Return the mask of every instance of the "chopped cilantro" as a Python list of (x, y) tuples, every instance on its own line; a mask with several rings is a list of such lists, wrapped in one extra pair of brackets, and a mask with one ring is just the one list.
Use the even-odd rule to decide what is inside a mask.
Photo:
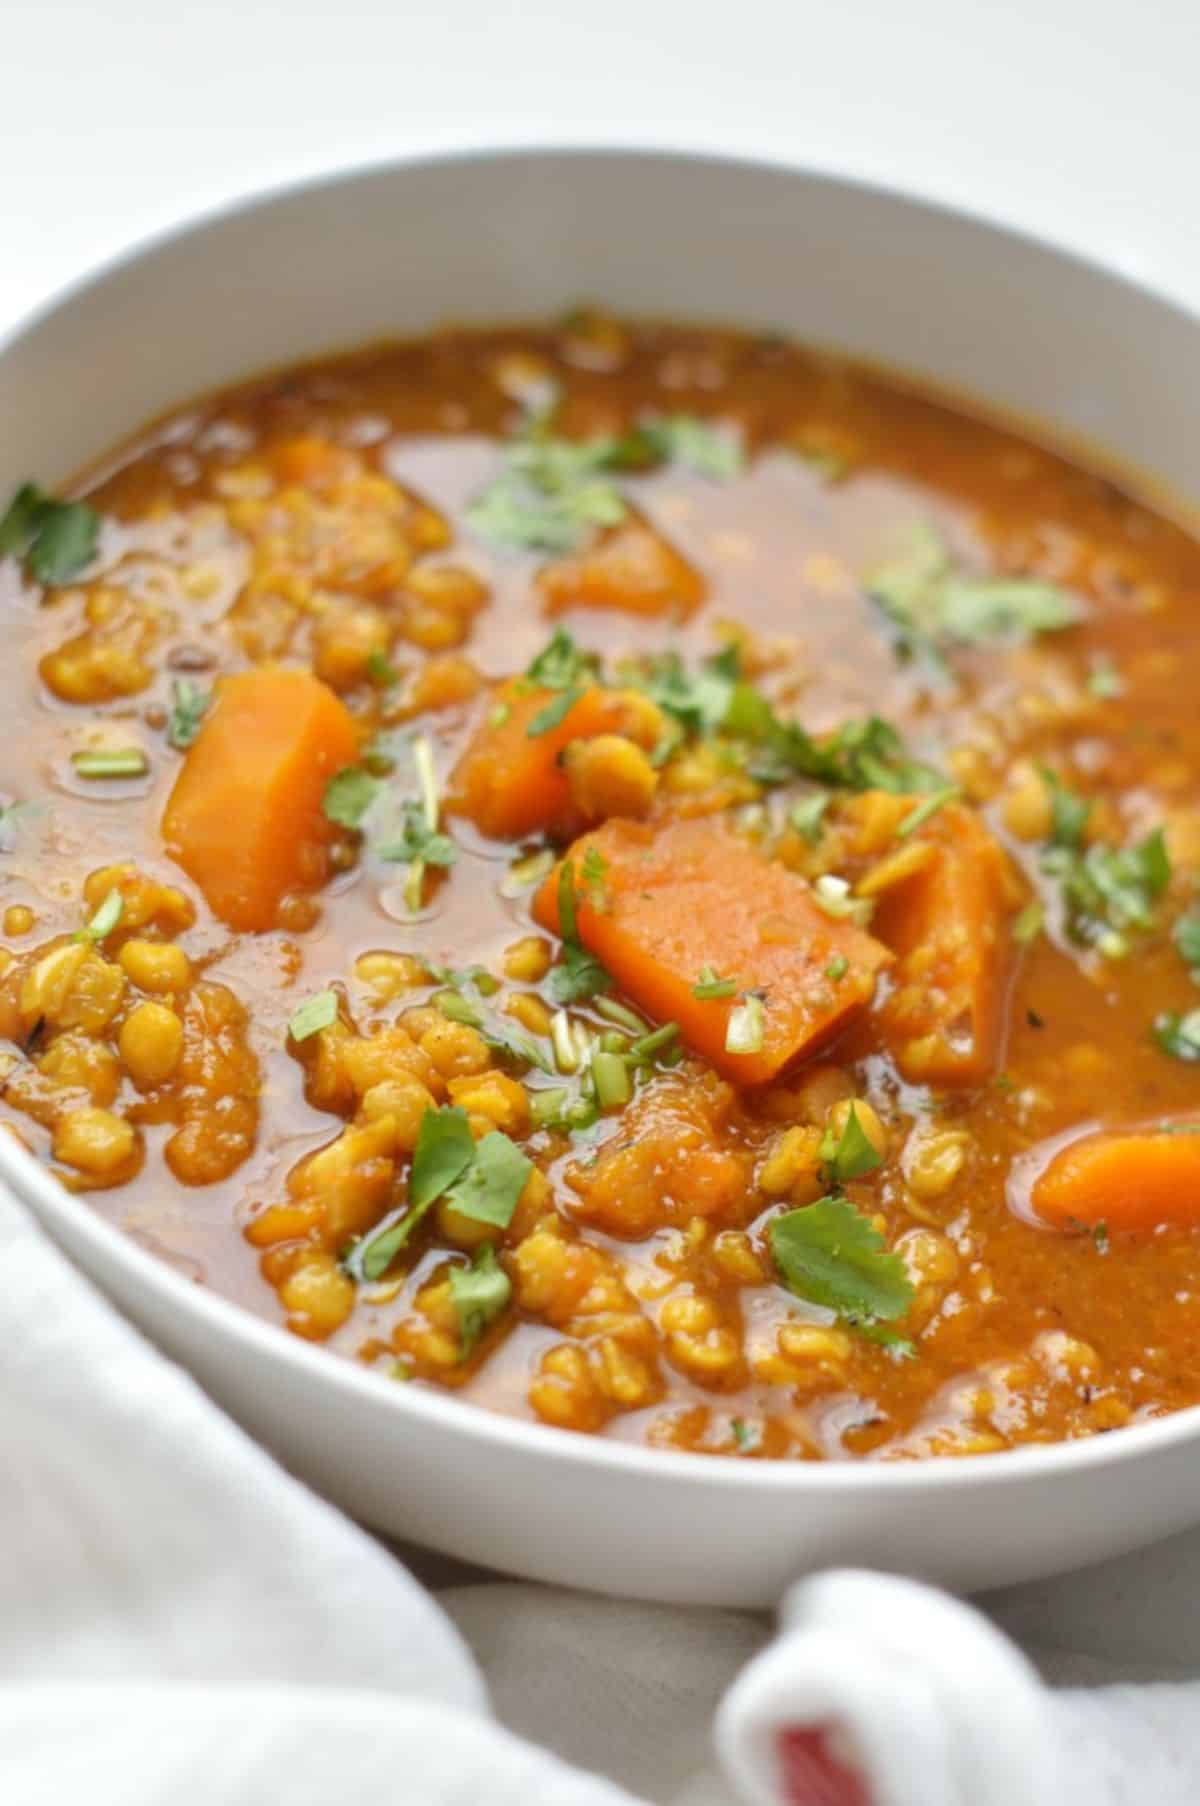
[(702, 476), (715, 480), (728, 480), (739, 475), (745, 467), (745, 454), (739, 439), (698, 417), (683, 412), (642, 422), (639, 437), (653, 454), (669, 462), (677, 463)]
[(200, 730), (204, 716), (212, 701), (212, 692), (203, 690), (191, 680), (182, 679), (172, 684), (172, 705), (167, 728), (168, 743), (178, 750), (186, 750), (195, 740)]
[(574, 861), (566, 858), (560, 868), (557, 890), (559, 929), (562, 947), (559, 959), (549, 974), (549, 989), (554, 1000), (560, 1004), (583, 1001), (611, 987), (611, 980), (604, 968), (582, 945), (578, 934)]
[(916, 522), (912, 530), (910, 547), (903, 556), (873, 573), (866, 583), (867, 593), (898, 630), (901, 646), (911, 653), (923, 653), (939, 664), (942, 649), (950, 645), (1022, 640), (1036, 633), (1059, 630), (1078, 623), (1083, 613), (1080, 602), (1058, 585), (1032, 576), (971, 576), (958, 569), (941, 535), (927, 522)]
[(1124, 681), (1118, 669), (1111, 662), (1099, 658), (1090, 671), (1086, 680), (1087, 688), (1093, 696), (1103, 700), (1110, 700), (1120, 697), (1124, 692)]
[(800, 801), (792, 805), (788, 813), (789, 824), (809, 843), (815, 845), (821, 841), (823, 826), (823, 818), (831, 800), (830, 792), (818, 789)]
[(512, 1294), (512, 1283), (499, 1263), (492, 1245), (485, 1245), (478, 1250), (469, 1267), (455, 1266), (451, 1269), (449, 1281), (451, 1301), (458, 1317), (463, 1360), (468, 1358), (485, 1332), (506, 1309)]
[(550, 432), (550, 409), (528, 419), (506, 449), (501, 473), (469, 506), (465, 516), (472, 530), (493, 543), (520, 549), (565, 553), (574, 549), (589, 532), (621, 523), (627, 512), (623, 496), (608, 474), (614, 458), (614, 441), (608, 438), (577, 443), (553, 437)]
[(825, 1165), (829, 1183), (839, 1186), (873, 1171), (882, 1164), (882, 1158), (864, 1131), (855, 1106), (851, 1104), (840, 1134), (835, 1136), (832, 1130), (826, 1132), (819, 1151), (821, 1160)]
[(1067, 934), (1081, 944), (1093, 946), (1107, 958), (1120, 958), (1128, 951), (1127, 931), (1151, 927), (1154, 905), (1170, 883), (1171, 866), (1162, 829), (1156, 829), (1132, 847), (1118, 849), (1096, 842), (1083, 853), (1064, 845), (1052, 846), (1042, 857), (1042, 869), (1060, 883)]
[(543, 688), (565, 690), (576, 688), (592, 680), (598, 669), (597, 655), (582, 650), (568, 631), (560, 626), (553, 634), (547, 644), (529, 665), (525, 674), (530, 683)]
[(537, 737), (559, 726), (584, 694), (581, 688), (570, 688), (562, 691), (532, 717), (526, 728), (527, 737)]
[(458, 851), (448, 836), (430, 827), (422, 804), (410, 798), (402, 805), (398, 830), (394, 837), (376, 844), (373, 849), (377, 857), (388, 863), (406, 863), (421, 861), (428, 865), (448, 867), (455, 863)]
[(740, 1452), (749, 1453), (761, 1446), (761, 1430), (758, 1424), (750, 1423), (740, 1418), (732, 1418), (729, 1424), (730, 1431)]
[(474, 1147), (474, 1159), (444, 1192), (445, 1200), (464, 1216), (501, 1228), (508, 1227), (533, 1164), (505, 1134), (497, 1130), (487, 1133)]
[(344, 768), (328, 781), (323, 795), (322, 808), (327, 819), (350, 830), (358, 830), (368, 809), (384, 789), (381, 781), (362, 768), (356, 766)]
[(476, 1145), (471, 1135), (465, 1111), (452, 1105), (435, 1109), (427, 1109), (420, 1124), (409, 1176), (409, 1202), (411, 1207), (423, 1211), (447, 1191), (469, 1167), (476, 1154)]
[(332, 990), (326, 989), (309, 998), (294, 1011), (289, 1020), (288, 1032), (293, 1041), (301, 1042), (330, 1026), (336, 1021), (338, 1014), (338, 998)]
[(366, 662), (366, 674), (372, 683), (382, 688), (394, 686), (399, 680), (400, 673), (381, 649), (376, 648), (369, 655)]
[(84, 502), (64, 502), (50, 496), (33, 483), (25, 483), (17, 491), (0, 521), (0, 556), (11, 555), (25, 560), (30, 575), (38, 584), (53, 585), (68, 582), (90, 563), (95, 554), (100, 516)]
[(1175, 1058), (1187, 1062), (1200, 1061), (1200, 1009), (1194, 1009), (1186, 1013), (1164, 1012), (1155, 1019), (1153, 1026), (1154, 1039), (1163, 1051)]
[(1200, 909), (1193, 908), (1177, 918), (1172, 930), (1173, 941), (1182, 958), (1191, 970), (1193, 977), (1200, 981)]
[(1052, 769), (1042, 766), (1039, 772), (1049, 792), (1051, 801), (1051, 839), (1054, 846), (1077, 850), (1081, 845), (1092, 806), (1091, 802), (1069, 789)]
[(482, 1003), (476, 1003), (455, 988), (436, 994), (432, 1001), (447, 1019), (463, 1023), (475, 1028), (487, 1045), (497, 1052), (548, 1073), (554, 1069), (534, 1040), (512, 1026), (509, 1019), (484, 1009)]
[(839, 982), (846, 974), (849, 969), (849, 959), (844, 955), (837, 955), (825, 969), (825, 976), (832, 982)]
[(463, 1109), (448, 1106), (437, 1109), (427, 1109), (422, 1117), (409, 1175), (408, 1203), (369, 1238), (358, 1243), (344, 1264), (357, 1277), (371, 1281), (381, 1277), (434, 1202), (458, 1179), (475, 1157), (475, 1144)]
[(768, 1226), (768, 1240), (772, 1256), (786, 1286), (802, 1298), (833, 1311), (865, 1331), (903, 1316), (913, 1301), (914, 1290), (901, 1256), (888, 1250), (884, 1238), (867, 1217), (843, 1197), (828, 1196), (811, 1205), (775, 1217)]
[(591, 908), (603, 911), (607, 906), (606, 884), (607, 876), (607, 863), (599, 848), (593, 845), (587, 848), (582, 864), (582, 880)]
[(719, 977), (712, 965), (705, 965), (692, 987), (692, 995), (699, 1000), (713, 1000), (727, 998), (737, 994), (739, 987), (736, 979)]

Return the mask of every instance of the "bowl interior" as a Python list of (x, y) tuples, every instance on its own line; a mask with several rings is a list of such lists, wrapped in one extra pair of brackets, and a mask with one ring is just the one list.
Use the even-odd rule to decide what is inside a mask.
[[(251, 203), (154, 243), (89, 280), (16, 334), (0, 352), (0, 496), (26, 477), (59, 482), (173, 404), (256, 370), (445, 322), (546, 316), (584, 298), (634, 312), (775, 328), (911, 372), (1097, 444), (1185, 495), (1194, 484), (1195, 370), (1200, 369), (1200, 323), (1155, 295), (1043, 245), (902, 196), (783, 168), (660, 153), (567, 151), (480, 153), (357, 172)], [(1187, 1521), (1200, 1455), (1197, 1411), (1090, 1443), (882, 1471), (676, 1456), (496, 1418), (450, 1399), (406, 1396), (198, 1291), (112, 1232), (5, 1139), (0, 1141), (0, 1171), (84, 1267), (292, 1466), (363, 1517), (469, 1557), (544, 1577), (664, 1598), (763, 1604), (798, 1567), (822, 1559), (874, 1560), (969, 1585), (1042, 1573), (1124, 1547)], [(491, 1486), (478, 1488), (473, 1445), (487, 1448)], [(636, 1564), (629, 1566), (629, 1512), (640, 1527)], [(1116, 1476), (1104, 1497), (1090, 1489), (1099, 1470)], [(1029, 1512), (1013, 1513), (1013, 1490), (1028, 1487)], [(745, 1534), (729, 1535), (734, 1494)], [(964, 1512), (965, 1492), (985, 1502)]]

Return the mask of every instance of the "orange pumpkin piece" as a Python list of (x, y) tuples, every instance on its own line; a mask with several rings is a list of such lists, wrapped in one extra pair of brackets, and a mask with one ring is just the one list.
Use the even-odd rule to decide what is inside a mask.
[[(892, 957), (878, 941), (845, 920), (833, 920), (818, 907), (805, 880), (767, 857), (719, 821), (710, 818), (672, 821), (658, 828), (615, 819), (577, 841), (568, 855), (576, 876), (578, 938), (611, 974), (618, 988), (655, 1021), (677, 1021), (684, 1040), (730, 1079), (743, 1086), (766, 1082), (828, 1041), (871, 1000), (877, 973)], [(760, 1047), (737, 1054), (725, 1048), (730, 1017), (747, 992), (762, 998)], [(557, 871), (548, 877), (535, 900), (534, 914), (543, 927), (559, 930)], [(737, 984), (732, 997), (697, 998), (693, 990), (706, 968)], [(583, 886), (584, 862), (590, 852), (602, 861), (600, 885)]]
[(446, 810), (467, 816), (483, 833), (493, 838), (518, 840), (543, 831), (567, 831), (579, 825), (561, 756), (570, 741), (621, 732), (630, 725), (630, 705), (622, 692), (595, 686), (586, 687), (561, 717), (544, 731), (532, 732), (540, 715), (562, 702), (567, 692), (532, 686), (527, 678), (515, 678), (501, 687), (489, 705), (485, 716), (450, 777)]
[(317, 887), (327, 875), (327, 850), (333, 831), (321, 808), (328, 779), (358, 757), (358, 734), (353, 718), (329, 688), (304, 671), (266, 667), (222, 679), (200, 732), (187, 754), (163, 816), (163, 834), (168, 852), (200, 887), (214, 913), (239, 932), (265, 930), (275, 925), (279, 904), (288, 892)]
[(1076, 1224), (1147, 1233), (1166, 1225), (1200, 1226), (1200, 1122), (1117, 1131), (1107, 1130), (1086, 1135), (1062, 1148), (1050, 1161), (1032, 1187), (1030, 1202), (1038, 1216), (1061, 1227)]
[[(1012, 908), (1004, 851), (971, 809), (954, 803), (943, 806), (916, 834), (936, 846), (936, 857), (880, 895), (871, 930), (898, 956), (891, 989), (876, 1018), (904, 1076), (915, 1083), (966, 1085), (982, 1083), (997, 1064), (1013, 947), (1007, 921)], [(914, 810), (922, 798), (898, 799)]]
[(699, 573), (663, 538), (646, 523), (633, 516), (609, 530), (577, 554), (554, 561), (544, 567), (536, 579), (548, 613), (557, 614), (574, 607), (614, 609), (651, 617), (667, 614), (687, 619), (705, 599), (705, 584)]

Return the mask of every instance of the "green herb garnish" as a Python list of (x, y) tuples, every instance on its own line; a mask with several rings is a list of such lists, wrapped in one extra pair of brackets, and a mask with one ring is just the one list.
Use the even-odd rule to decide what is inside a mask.
[(58, 585), (73, 579), (95, 556), (100, 516), (84, 502), (64, 502), (50, 496), (33, 483), (25, 483), (17, 491), (0, 521), (0, 554), (23, 558), (33, 579), (41, 585)]
[(328, 781), (323, 795), (322, 808), (327, 820), (351, 830), (359, 830), (368, 809), (385, 788), (382, 781), (361, 767), (346, 767)]
[(604, 968), (582, 945), (578, 934), (574, 861), (566, 858), (560, 868), (557, 890), (559, 931), (562, 947), (559, 959), (549, 974), (548, 985), (552, 996), (559, 1005), (582, 1001), (611, 988), (611, 978)]
[(178, 750), (186, 750), (195, 740), (200, 730), (204, 716), (212, 701), (212, 692), (204, 690), (190, 680), (182, 679), (172, 684), (172, 705), (167, 728), (168, 743)]
[(1153, 906), (1169, 885), (1171, 868), (1163, 832), (1158, 828), (1132, 847), (1118, 849), (1096, 842), (1084, 852), (1062, 843), (1053, 846), (1042, 856), (1042, 869), (1060, 883), (1067, 934), (1078, 943), (1095, 947), (1105, 958), (1122, 958), (1128, 951), (1128, 931), (1149, 929), (1153, 922)]
[(743, 447), (738, 439), (698, 417), (684, 413), (646, 420), (641, 423), (638, 435), (641, 444), (647, 447), (654, 456), (683, 466), (702, 476), (721, 481), (734, 478), (744, 470), (746, 461)]
[(371, 683), (383, 688), (391, 687), (398, 683), (401, 675), (383, 650), (376, 648), (369, 655), (366, 662), (366, 674)]
[(561, 554), (573, 550), (589, 532), (621, 523), (627, 511), (623, 495), (607, 473), (613, 466), (616, 442), (609, 437), (578, 443), (553, 437), (549, 429), (552, 409), (543, 409), (528, 417), (505, 451), (501, 473), (466, 509), (467, 524), (481, 537), (503, 546)]
[(498, 1262), (493, 1246), (485, 1245), (478, 1250), (469, 1267), (455, 1266), (451, 1269), (449, 1281), (451, 1301), (458, 1315), (463, 1360), (468, 1358), (485, 1332), (506, 1309), (512, 1294), (512, 1283)]
[(865, 1332), (904, 1316), (915, 1296), (902, 1256), (888, 1250), (885, 1240), (871, 1221), (843, 1197), (827, 1196), (813, 1204), (773, 1218), (768, 1226), (768, 1241), (773, 1258), (786, 1286), (800, 1297), (833, 1311)]
[(898, 630), (900, 644), (907, 652), (930, 656), (939, 667), (945, 646), (1023, 640), (1036, 633), (1060, 630), (1077, 623), (1084, 614), (1080, 602), (1058, 585), (1032, 576), (971, 576), (960, 571), (940, 534), (927, 522), (914, 523), (909, 551), (902, 557), (874, 572), (866, 584), (867, 593)]
[(849, 959), (844, 955), (837, 955), (825, 969), (825, 975), (828, 980), (835, 983), (840, 981), (846, 974), (849, 969)]
[(1172, 929), (1172, 938), (1177, 949), (1196, 981), (1200, 983), (1200, 909), (1193, 908), (1177, 918)]
[(823, 818), (831, 800), (830, 792), (819, 790), (791, 806), (788, 812), (788, 823), (806, 840), (814, 846), (821, 841), (823, 830)]
[(831, 1130), (826, 1132), (819, 1151), (821, 1160), (825, 1165), (829, 1183), (839, 1186), (873, 1171), (882, 1164), (882, 1159), (862, 1128), (855, 1106), (851, 1104), (840, 1134), (835, 1136)]
[(1180, 1061), (1193, 1062), (1200, 1060), (1200, 1009), (1194, 1009), (1186, 1013), (1164, 1012), (1155, 1019), (1153, 1026), (1153, 1036), (1161, 1050)]
[(330, 1026), (337, 1020), (339, 1007), (337, 996), (332, 990), (326, 989), (310, 998), (298, 1007), (289, 1018), (288, 1032), (293, 1041), (301, 1042)]

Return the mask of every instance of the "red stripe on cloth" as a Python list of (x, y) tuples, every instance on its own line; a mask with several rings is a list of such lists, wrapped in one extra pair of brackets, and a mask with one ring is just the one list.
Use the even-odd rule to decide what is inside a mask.
[(783, 1794), (788, 1806), (873, 1806), (863, 1775), (847, 1766), (832, 1750), (830, 1730), (820, 1727), (791, 1727), (780, 1731), (776, 1737)]

